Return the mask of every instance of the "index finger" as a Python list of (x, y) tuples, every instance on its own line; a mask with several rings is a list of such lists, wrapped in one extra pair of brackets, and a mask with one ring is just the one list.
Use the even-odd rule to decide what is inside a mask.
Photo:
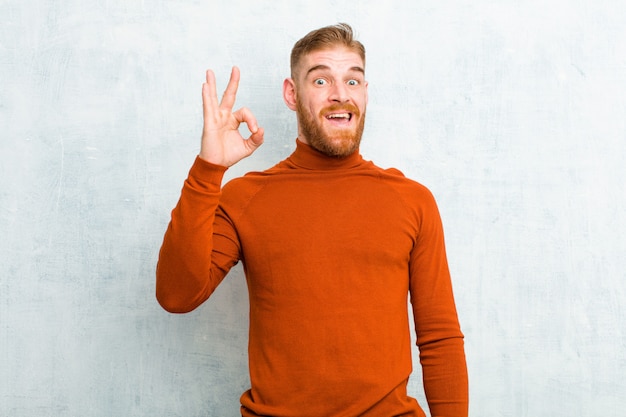
[(225, 90), (221, 101), (220, 106), (227, 109), (231, 112), (235, 103), (238, 86), (240, 78), (240, 71), (235, 65), (232, 69), (231, 74), (228, 84)]
[(216, 111), (218, 106), (217, 102), (216, 85), (215, 76), (213, 70), (206, 70), (206, 81), (203, 85), (202, 93), (205, 116), (207, 115), (207, 111)]

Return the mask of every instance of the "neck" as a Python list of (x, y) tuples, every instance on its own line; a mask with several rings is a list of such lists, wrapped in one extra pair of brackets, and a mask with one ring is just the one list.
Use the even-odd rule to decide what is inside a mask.
[(349, 155), (342, 157), (329, 156), (306, 143), (299, 138), (296, 140), (297, 148), (295, 152), (291, 155), (290, 159), (293, 163), (302, 168), (320, 170), (352, 168), (364, 162), (358, 150)]

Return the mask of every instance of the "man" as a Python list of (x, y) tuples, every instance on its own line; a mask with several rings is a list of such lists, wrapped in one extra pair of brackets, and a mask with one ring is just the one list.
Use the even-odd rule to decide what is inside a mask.
[[(463, 342), (454, 302), (441, 223), (435, 200), (425, 187), (404, 177), (398, 170), (384, 170), (363, 159), (358, 152), (366, 114), (365, 50), (346, 23), (315, 30), (296, 43), (291, 55), (291, 77), (283, 82), (283, 96), (288, 107), (297, 113), (298, 133), (294, 154), (271, 169), (232, 180), (221, 189), (224, 170), (256, 150), (263, 143), (263, 130), (247, 108), (232, 112), (240, 75), (235, 67), (222, 99), (218, 104), (214, 74), (208, 70), (203, 90), (204, 124), (200, 153), (194, 162), (164, 238), (157, 269), (157, 299), (166, 310), (179, 313), (191, 311), (208, 298), (233, 265), (242, 260), (250, 297), (249, 364), (251, 388), (241, 396), (242, 416), (385, 416), (426, 416), (416, 400), (407, 395), (406, 387), (412, 368), (407, 298), (410, 293), (427, 400), (432, 416), (467, 416), (468, 400), (467, 375)], [(245, 140), (238, 131), (239, 124), (246, 123), (252, 135)]]

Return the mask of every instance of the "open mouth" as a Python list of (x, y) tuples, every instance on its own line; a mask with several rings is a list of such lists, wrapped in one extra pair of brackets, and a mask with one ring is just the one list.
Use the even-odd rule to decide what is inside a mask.
[(338, 113), (333, 113), (326, 115), (326, 119), (331, 121), (344, 122), (350, 122), (352, 118), (353, 114), (349, 112), (342, 112)]

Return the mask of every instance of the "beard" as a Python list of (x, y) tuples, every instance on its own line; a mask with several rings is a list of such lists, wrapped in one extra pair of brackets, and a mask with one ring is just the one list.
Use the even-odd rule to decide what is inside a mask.
[[(337, 158), (344, 158), (356, 152), (359, 148), (364, 128), (365, 118), (365, 111), (362, 115), (357, 107), (351, 104), (339, 105), (332, 105), (321, 110), (316, 119), (305, 109), (303, 103), (297, 98), (296, 111), (301, 133), (306, 139), (309, 145), (318, 151), (330, 157)], [(358, 118), (358, 123), (355, 129), (334, 129), (330, 132), (322, 126), (325, 116), (330, 112), (337, 112), (342, 110), (351, 113), (353, 118)]]

